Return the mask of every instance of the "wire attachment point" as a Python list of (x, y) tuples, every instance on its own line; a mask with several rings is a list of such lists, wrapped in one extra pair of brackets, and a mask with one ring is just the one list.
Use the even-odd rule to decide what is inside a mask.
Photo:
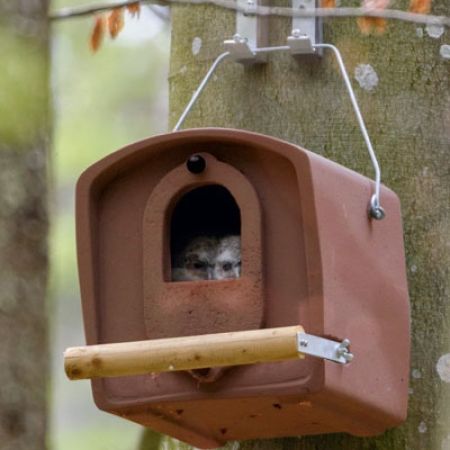
[(300, 30), (294, 28), (291, 35), (287, 39), (287, 44), (290, 48), (290, 52), (292, 55), (315, 54), (315, 49), (312, 42), (310, 36), (301, 34)]
[(244, 63), (251, 63), (255, 61), (256, 54), (250, 46), (248, 39), (238, 34), (235, 34), (232, 39), (226, 40), (225, 39), (224, 44), (225, 50), (229, 52), (230, 56), (234, 61)]
[(369, 208), (369, 217), (374, 219), (376, 220), (380, 220), (384, 219), (386, 214), (384, 209), (380, 205), (376, 195), (375, 193), (371, 198)]

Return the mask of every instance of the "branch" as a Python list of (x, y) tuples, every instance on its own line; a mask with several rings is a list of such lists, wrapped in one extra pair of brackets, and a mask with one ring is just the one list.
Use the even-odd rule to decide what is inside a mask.
[[(421, 24), (430, 24), (450, 27), (450, 17), (444, 16), (437, 16), (407, 12), (407, 11), (384, 9), (350, 8), (346, 7), (338, 8), (318, 8), (311, 10), (293, 10), (292, 8), (284, 7), (254, 6), (251, 11), (256, 15), (265, 16), (306, 17), (328, 17), (332, 18), (347, 17), (360, 17), (364, 16), (373, 17), (377, 17)], [(67, 8), (61, 10), (50, 15), (50, 20), (59, 20), (90, 15), (101, 12), (128, 5), (137, 2), (128, 0), (116, 3), (111, 3), (81, 7)], [(161, 5), (178, 4), (192, 4), (196, 5), (205, 4), (211, 4), (224, 8), (244, 12), (248, 12), (247, 8), (236, 4), (235, 0), (142, 0), (141, 3), (149, 3)]]
[(169, 23), (170, 23), (170, 12), (165, 12), (167, 11), (158, 8), (158, 5), (153, 4), (149, 4), (148, 7), (154, 15), (164, 22)]
[[(125, 1), (89, 5), (87, 6), (80, 6), (63, 8), (49, 15), (49, 19), (53, 21), (56, 20), (61, 20), (74, 18), (94, 15), (94, 14), (126, 6), (137, 3), (136, 0), (129, 0)], [(142, 0), (138, 3), (147, 3), (152, 5), (167, 6), (169, 5), (169, 1), (165, 0)]]

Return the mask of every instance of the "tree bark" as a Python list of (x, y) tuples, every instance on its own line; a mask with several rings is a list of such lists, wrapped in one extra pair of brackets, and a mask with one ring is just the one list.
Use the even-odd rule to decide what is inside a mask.
[[(449, 30), (436, 38), (440, 31), (398, 22), (389, 23), (387, 31), (380, 36), (366, 36), (361, 34), (354, 19), (326, 21), (324, 28), (324, 42), (335, 44), (341, 50), (381, 165), (383, 182), (400, 196), (403, 210), (407, 265), (412, 311), (412, 355), (409, 413), (407, 423), (376, 438), (358, 438), (340, 434), (261, 441), (241, 442), (240, 449), (286, 449), (450, 450), (450, 247), (448, 238), (450, 231), (450, 169), (448, 159), (450, 139), (450, 121), (449, 62), (439, 56), (440, 46), (449, 40)], [(218, 70), (186, 121), (184, 128), (214, 126), (245, 129), (275, 136), (297, 144), (371, 177), (373, 173), (366, 150), (337, 65), (332, 55), (326, 52), (323, 58), (305, 57), (297, 61), (287, 54), (270, 54), (268, 64), (248, 68), (226, 61)], [(173, 27), (170, 78), (170, 121), (173, 126), (214, 58), (223, 51), (222, 41), (234, 34), (234, 13), (214, 7), (177, 5), (172, 8)], [(291, 26), (288, 19), (270, 18), (270, 45), (284, 45)], [(450, 15), (447, 0), (435, 0), (432, 13)], [(356, 81), (354, 75), (371, 69), (376, 73), (377, 79)]]
[(45, 301), (47, 273), (47, 236), (48, 228), (47, 193), (47, 160), (49, 140), (49, 68), (47, 0), (24, 1), (12, 1), (0, 0), (0, 46), (2, 58), (2, 67), (0, 76), (0, 305), (0, 450), (42, 449), (46, 448), (46, 433), (48, 362)]

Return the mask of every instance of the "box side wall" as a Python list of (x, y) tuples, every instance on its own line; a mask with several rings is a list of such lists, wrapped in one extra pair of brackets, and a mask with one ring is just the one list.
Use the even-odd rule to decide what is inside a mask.
[(354, 354), (354, 361), (344, 367), (326, 362), (326, 387), (344, 405), (379, 428), (397, 425), (406, 418), (408, 391), (410, 339), (410, 316), (406, 276), (401, 215), (399, 200), (393, 192), (383, 187), (381, 193), (381, 203), (386, 211), (386, 219), (379, 221), (369, 219), (367, 212), (370, 198), (373, 192), (373, 183), (364, 177), (317, 156), (312, 156), (312, 170), (316, 201), (317, 219), (319, 223), (320, 245), (323, 264), (324, 288), (324, 335), (339, 339), (348, 338), (351, 342), (351, 350)]

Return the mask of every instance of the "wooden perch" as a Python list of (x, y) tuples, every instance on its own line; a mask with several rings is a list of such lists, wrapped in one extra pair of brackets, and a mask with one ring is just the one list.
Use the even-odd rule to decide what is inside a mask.
[(65, 371), (68, 377), (73, 380), (101, 377), (113, 377), (145, 374), (169, 371), (198, 369), (234, 365), (240, 365), (298, 359), (304, 356), (297, 351), (297, 333), (304, 333), (303, 327), (299, 326), (286, 327), (173, 338), (97, 345), (68, 348), (64, 354)]

